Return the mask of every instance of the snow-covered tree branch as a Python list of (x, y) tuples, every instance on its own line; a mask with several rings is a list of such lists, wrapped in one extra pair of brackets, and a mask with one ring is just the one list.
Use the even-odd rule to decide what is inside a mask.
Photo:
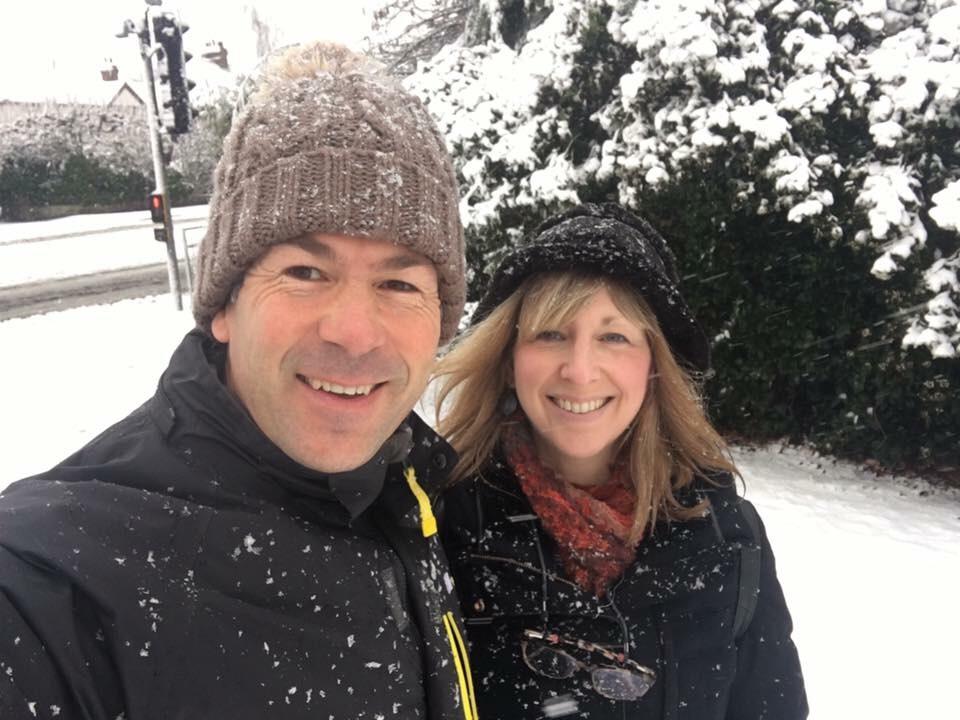
[(459, 167), (472, 295), (481, 293), (493, 264), (548, 213), (576, 201), (617, 200), (648, 215), (670, 239), (681, 261), (686, 295), (713, 338), (717, 375), (706, 386), (712, 416), (726, 432), (753, 439), (789, 436), (847, 456), (936, 468), (957, 466), (960, 375), (960, 8), (956, 0), (476, 0), (460, 40), (447, 45), (406, 80), (440, 121)]
[[(522, 3), (528, 28), (521, 40), (503, 38), (502, 18), (517, 2), (484, 0), (478, 4), (489, 20), (484, 44), (451, 43), (409, 79), (441, 122), (458, 157), (463, 181), (465, 222), (477, 232), (494, 222), (513, 238), (517, 229), (504, 221), (514, 209), (574, 201), (586, 186), (614, 185), (616, 198), (635, 207), (641, 194), (717, 160), (728, 164), (742, 204), (755, 214), (781, 213), (792, 223), (809, 225), (825, 238), (874, 248), (873, 276), (883, 279), (905, 272), (927, 286), (928, 303), (903, 336), (905, 344), (925, 346), (936, 357), (960, 356), (960, 294), (956, 272), (960, 257), (956, 184), (960, 178), (960, 146), (957, 141), (960, 106), (960, 7), (952, 0), (741, 0), (559, 0)], [(611, 90), (578, 118), (563, 102), (590, 81)], [(604, 50), (609, 60), (584, 73), (583, 58), (597, 55), (598, 23), (613, 42)]]

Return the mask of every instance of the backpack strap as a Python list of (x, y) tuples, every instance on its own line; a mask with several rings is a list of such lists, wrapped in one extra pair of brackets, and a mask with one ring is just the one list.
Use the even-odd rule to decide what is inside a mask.
[(740, 577), (737, 604), (734, 621), (734, 637), (738, 642), (750, 624), (756, 609), (760, 590), (761, 550), (759, 542), (760, 534), (760, 522), (758, 514), (752, 504), (741, 500), (737, 505), (747, 527), (751, 534), (752, 544), (741, 546)]
[[(761, 552), (759, 540), (761, 536), (760, 518), (752, 504), (740, 498), (735, 502), (751, 539), (748, 544), (738, 543), (740, 555), (740, 567), (737, 603), (734, 618), (734, 640), (739, 641), (749, 625), (755, 612), (759, 595), (761, 560)], [(707, 493), (697, 492), (698, 496), (702, 501), (706, 501), (709, 507), (709, 515), (717, 542), (722, 543), (726, 541), (717, 518), (714, 504)]]

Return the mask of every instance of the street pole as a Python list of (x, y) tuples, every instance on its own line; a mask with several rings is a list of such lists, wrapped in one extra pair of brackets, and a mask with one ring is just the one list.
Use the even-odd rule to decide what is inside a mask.
[(153, 67), (153, 57), (156, 51), (156, 46), (150, 42), (152, 35), (150, 11), (148, 7), (144, 14), (144, 23), (138, 36), (148, 90), (146, 104), (147, 123), (153, 162), (156, 190), (163, 198), (164, 218), (163, 231), (166, 248), (169, 285), (177, 310), (182, 310), (182, 298), (176, 249), (171, 212), (167, 189), (160, 131), (159, 110), (156, 95), (155, 79)]

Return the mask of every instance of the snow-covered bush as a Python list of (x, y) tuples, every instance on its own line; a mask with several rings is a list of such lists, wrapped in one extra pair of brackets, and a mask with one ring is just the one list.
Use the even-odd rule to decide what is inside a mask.
[(0, 159), (11, 157), (31, 157), (57, 166), (73, 155), (81, 155), (96, 161), (104, 167), (118, 173), (134, 170), (145, 174), (151, 170), (150, 149), (144, 122), (139, 113), (127, 111), (114, 111), (84, 106), (51, 106), (48, 111), (5, 124), (0, 135)]
[[(63, 105), (34, 116), (28, 116), (0, 127), (0, 204), (4, 220), (16, 219), (38, 206), (57, 205), (89, 207), (129, 203), (139, 207), (154, 186), (152, 157), (143, 111), (135, 108), (119, 111), (92, 107)], [(168, 189), (175, 202), (202, 200), (210, 194), (213, 170), (222, 150), (222, 139), (229, 127), (233, 96), (230, 92), (209, 98), (192, 130), (174, 145), (165, 137), (164, 142), (173, 159), (167, 171)]]
[[(620, 82), (619, 97), (602, 111), (602, 122), (620, 141), (605, 145), (601, 158), (602, 171), (621, 176), (620, 197), (628, 202), (642, 183), (656, 184), (681, 171), (684, 159), (707, 157), (716, 146), (751, 154), (757, 172), (769, 179), (763, 186), (744, 186), (744, 200), (758, 210), (783, 211), (790, 222), (807, 223), (836, 239), (869, 245), (878, 256), (871, 272), (881, 280), (904, 270), (915, 274), (931, 257), (919, 257), (937, 220), (929, 214), (931, 196), (960, 178), (958, 110), (960, 106), (960, 8), (951, 0), (898, 0), (843, 3), (808, 0), (722, 2), (699, 0), (637, 2), (631, 10), (617, 9), (609, 25), (614, 38), (637, 48), (638, 60)], [(917, 317), (905, 341), (926, 346), (936, 358), (960, 355), (960, 324), (942, 296), (930, 301), (926, 316)], [(929, 251), (944, 266), (955, 266), (960, 246), (955, 236), (945, 236)], [(658, 91), (652, 77), (677, 83), (669, 96)]]
[(481, 290), (491, 263), (547, 212), (578, 200), (618, 200), (651, 216), (675, 245), (688, 276), (685, 289), (716, 341), (718, 375), (709, 385), (713, 413), (725, 428), (758, 436), (781, 433), (812, 438), (837, 450), (931, 463), (954, 461), (960, 413), (947, 398), (960, 389), (960, 216), (960, 7), (952, 0), (528, 0), (522, 37), (503, 32), (505, 12), (517, 13), (515, 0), (478, 0), (477, 14), (488, 18), (485, 42), (449, 45), (407, 80), (434, 112), (454, 151), (461, 176), (474, 294)]
[(0, 206), (7, 221), (29, 213), (31, 208), (49, 205), (91, 205), (115, 203), (144, 197), (149, 188), (150, 155), (145, 130), (135, 125), (129, 113), (96, 110), (91, 108), (65, 107), (60, 110), (27, 117), (4, 126), (0, 136)]

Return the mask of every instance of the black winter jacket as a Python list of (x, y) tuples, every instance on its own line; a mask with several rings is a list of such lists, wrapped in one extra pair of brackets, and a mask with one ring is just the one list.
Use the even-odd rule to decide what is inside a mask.
[[(15, 483), (0, 496), (0, 719), (44, 718), (100, 720), (316, 718), (344, 720), (383, 718), (463, 718), (467, 666), (457, 624), (456, 598), (438, 537), (424, 537), (418, 502), (396, 464), (378, 457), (355, 472), (326, 476), (296, 465), (264, 436), (218, 378), (223, 350), (196, 330), (185, 337), (151, 400), (49, 472)], [(407, 458), (424, 489), (436, 488), (455, 459), (451, 449), (412, 414), (413, 448)]]
[[(693, 505), (703, 496), (710, 500), (712, 511), (706, 518), (657, 526), (655, 533), (641, 542), (635, 561), (602, 599), (566, 580), (552, 539), (545, 533), (511, 471), (502, 461), (494, 461), (482, 475), (457, 485), (444, 495), (445, 511), (442, 534), (466, 618), (480, 716), (485, 720), (517, 720), (567, 716), (600, 720), (619, 718), (635, 720), (797, 720), (807, 716), (807, 705), (797, 652), (791, 638), (791, 621), (775, 571), (774, 558), (758, 517), (750, 504), (737, 497), (732, 481), (722, 488), (704, 482), (681, 499)], [(533, 673), (522, 660), (520, 637), (524, 629), (542, 630), (541, 607), (546, 597), (548, 630), (620, 651), (629, 642), (629, 657), (658, 673), (654, 685), (639, 701), (611, 701), (591, 691), (589, 673), (581, 671), (568, 680), (551, 680)], [(589, 664), (604, 665), (602, 656), (571, 652)]]

